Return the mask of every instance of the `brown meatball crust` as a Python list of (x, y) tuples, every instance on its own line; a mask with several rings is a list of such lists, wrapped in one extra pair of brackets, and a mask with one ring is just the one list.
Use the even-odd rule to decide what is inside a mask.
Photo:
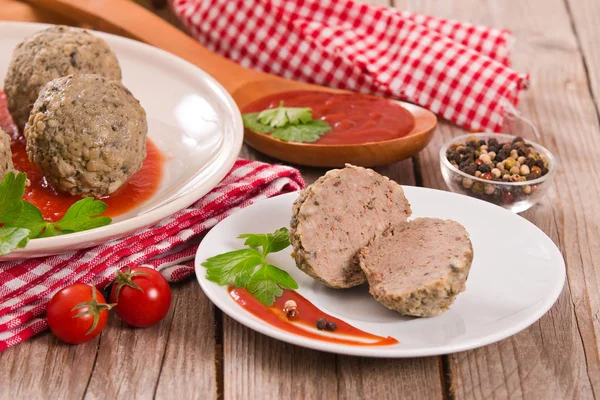
[(31, 107), (37, 98), (41, 89), (51, 80), (75, 73), (86, 74), (98, 74), (111, 79), (121, 80), (121, 71), (116, 57), (106, 42), (83, 29), (63, 26), (54, 26), (33, 35), (27, 38), (15, 48), (4, 83), (4, 89), (7, 96), (8, 108), (16, 125), (22, 130), (28, 119)]
[(5, 133), (1, 128), (0, 130), (0, 181), (2, 180), (5, 174), (14, 170), (12, 158), (12, 154), (10, 146), (11, 142), (9, 135)]
[(140, 169), (146, 156), (147, 123), (145, 112), (137, 99), (119, 82), (107, 79), (98, 75), (70, 75), (50, 82), (44, 87), (35, 103), (25, 130), (28, 158), (39, 168), (50, 183), (56, 190), (74, 195), (101, 197), (114, 192), (130, 177)]

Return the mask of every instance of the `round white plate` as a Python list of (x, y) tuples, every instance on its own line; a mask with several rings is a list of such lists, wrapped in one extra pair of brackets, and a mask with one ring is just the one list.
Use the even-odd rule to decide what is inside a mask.
[(243, 241), (235, 238), (241, 233), (267, 233), (289, 224), (293, 202), (299, 194), (291, 193), (259, 202), (228, 217), (212, 229), (203, 240), (196, 255), (196, 272), (200, 285), (212, 302), (233, 319), (259, 332), (283, 341), (314, 349), (343, 354), (376, 357), (411, 357), (439, 355), (472, 349), (504, 339), (524, 329), (544, 315), (557, 299), (564, 285), (565, 267), (560, 251), (544, 233), (530, 222), (500, 207), (472, 198), (448, 192), (416, 187), (403, 187), (413, 210), (413, 217), (435, 217), (455, 220), (463, 224), (470, 234), (475, 254), (465, 292), (461, 293), (448, 311), (439, 316), (431, 318), (417, 318), (405, 317), (384, 307), (371, 297), (366, 286), (343, 290), (329, 289), (298, 270), (290, 256), (291, 248), (268, 256), (271, 263), (289, 272), (299, 284), (298, 292), (325, 312), (341, 319), (362, 330), (382, 336), (392, 336), (401, 343), (392, 346), (370, 347), (334, 344), (297, 336), (267, 324), (246, 311), (231, 299), (226, 288), (205, 279), (205, 270), (200, 264), (210, 257), (222, 253), (243, 248)]
[[(160, 188), (150, 200), (135, 209), (114, 219), (112, 225), (84, 232), (49, 238), (31, 240), (25, 249), (15, 251), (0, 260), (34, 257), (90, 247), (127, 234), (152, 224), (190, 205), (212, 189), (228, 172), (238, 156), (243, 140), (243, 127), (240, 113), (232, 98), (219, 83), (197, 67), (164, 51), (136, 41), (109, 34), (93, 32), (104, 39), (116, 53), (123, 73), (123, 82), (140, 101), (148, 117), (149, 137), (163, 152), (167, 157)], [(9, 22), (0, 22), (0, 87), (2, 86), (14, 47), (26, 37), (49, 26), (44, 24)]]

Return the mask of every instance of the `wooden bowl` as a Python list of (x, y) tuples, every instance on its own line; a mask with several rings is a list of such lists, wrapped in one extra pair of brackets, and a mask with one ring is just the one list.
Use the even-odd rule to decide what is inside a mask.
[[(413, 156), (425, 148), (430, 141), (437, 125), (437, 117), (431, 111), (409, 103), (396, 101), (412, 114), (415, 119), (415, 126), (407, 135), (397, 139), (391, 140), (358, 144), (338, 145), (323, 145), (308, 143), (285, 142), (274, 138), (267, 134), (258, 133), (245, 129), (245, 139), (246, 143), (257, 150), (274, 158), (295, 164), (319, 167), (341, 167), (348, 163), (367, 167), (390, 164)], [(241, 110), (251, 103), (260, 98), (287, 91), (306, 90), (316, 90), (337, 93), (348, 93), (347, 91), (322, 87), (294, 81), (282, 80), (278, 78), (250, 82), (231, 93)]]
[(246, 143), (257, 150), (270, 156), (294, 164), (318, 167), (341, 167), (348, 163), (367, 167), (390, 164), (410, 157), (416, 154), (424, 148), (432, 138), (437, 122), (436, 115), (425, 109), (406, 102), (398, 102), (415, 117), (415, 126), (407, 135), (398, 139), (358, 144), (338, 145), (325, 145), (319, 144), (286, 142), (273, 138), (267, 134), (258, 133), (245, 129), (245, 139)]
[[(211, 75), (229, 91), (240, 109), (261, 98), (276, 93), (300, 90), (338, 92), (343, 91), (290, 80), (248, 69), (209, 51), (189, 36), (133, 2), (120, 0), (24, 0), (35, 8), (35, 10), (21, 3), (15, 6), (14, 13), (6, 12), (14, 19), (28, 20), (40, 10), (49, 13), (49, 22), (55, 22), (56, 15), (75, 21), (77, 25), (105, 31), (136, 39), (168, 51), (198, 66)], [(414, 129), (407, 135), (399, 139), (361, 144), (337, 145), (324, 145), (301, 143), (289, 143), (274, 139), (268, 135), (245, 131), (245, 141), (257, 150), (275, 158), (295, 164), (324, 167), (338, 167), (348, 163), (365, 166), (371, 166), (388, 164), (413, 156), (423, 149), (430, 141), (437, 123), (436, 115), (425, 109), (408, 103), (398, 102), (413, 114), (416, 123)]]

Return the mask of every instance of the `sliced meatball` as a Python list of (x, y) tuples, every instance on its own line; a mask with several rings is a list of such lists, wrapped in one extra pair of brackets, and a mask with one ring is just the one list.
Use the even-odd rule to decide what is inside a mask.
[(348, 165), (344, 168), (332, 170), (305, 189), (293, 205), (293, 216), (291, 221), (290, 240), (293, 247), (292, 255), (299, 269), (328, 286), (335, 288), (348, 288), (364, 283), (366, 279), (359, 265), (358, 253), (376, 233), (380, 233), (389, 226), (406, 220), (411, 214), (410, 205), (405, 197), (401, 186), (370, 169)]
[(107, 79), (98, 75), (71, 75), (48, 82), (35, 103), (24, 133), (27, 140), (27, 153), (30, 161), (36, 165), (56, 190), (76, 195), (100, 197), (114, 192), (130, 177), (141, 168), (146, 152), (147, 123), (145, 112), (137, 99), (119, 82)]
[(12, 154), (10, 146), (11, 142), (9, 135), (5, 133), (1, 128), (0, 130), (0, 181), (2, 180), (5, 174), (14, 170), (12, 158)]
[(413, 221), (393, 225), (378, 236), (360, 252), (360, 266), (368, 279), (371, 294), (386, 307), (405, 315), (424, 317), (436, 316), (448, 309), (460, 292), (464, 291), (473, 256), (473, 251), (469, 236), (464, 227), (455, 221), (430, 218), (419, 218)]
[(9, 110), (15, 123), (22, 130), (28, 119), (31, 107), (37, 98), (41, 89), (51, 80), (75, 73), (88, 74), (98, 74), (114, 80), (121, 80), (121, 71), (116, 56), (104, 41), (83, 29), (64, 26), (54, 26), (30, 36), (16, 47), (5, 78), (4, 87), (7, 97)]

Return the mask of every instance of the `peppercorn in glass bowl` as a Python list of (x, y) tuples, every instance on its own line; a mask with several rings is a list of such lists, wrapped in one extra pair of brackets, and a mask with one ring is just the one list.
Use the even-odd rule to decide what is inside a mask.
[(463, 135), (452, 139), (443, 145), (440, 151), (440, 166), (445, 182), (451, 191), (474, 197), (499, 205), (516, 213), (522, 212), (535, 205), (551, 186), (556, 169), (555, 157), (544, 147), (519, 137), (496, 133), (478, 133)]

